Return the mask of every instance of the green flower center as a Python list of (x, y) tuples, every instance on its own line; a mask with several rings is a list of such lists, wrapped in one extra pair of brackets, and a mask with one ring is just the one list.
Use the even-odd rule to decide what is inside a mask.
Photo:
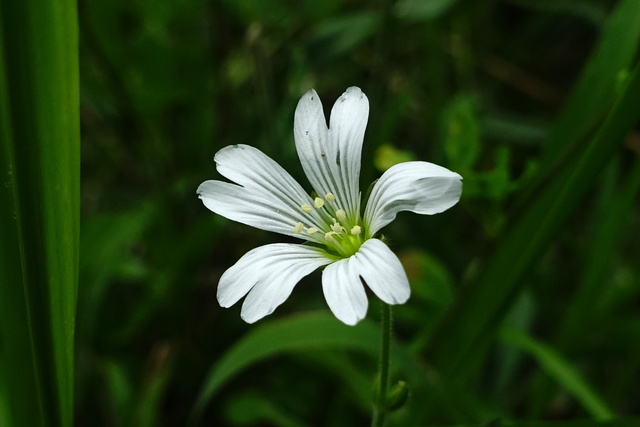
[(316, 196), (312, 206), (308, 204), (303, 204), (299, 207), (305, 214), (310, 214), (315, 210), (319, 215), (321, 219), (321, 223), (315, 223), (310, 219), (311, 226), (308, 226), (299, 221), (294, 227), (294, 233), (305, 233), (313, 238), (313, 240), (326, 246), (330, 252), (335, 254), (342, 258), (350, 257), (356, 253), (364, 241), (364, 236), (362, 222), (358, 215), (354, 212), (348, 214), (340, 206), (339, 202), (332, 193), (327, 193), (324, 198)]

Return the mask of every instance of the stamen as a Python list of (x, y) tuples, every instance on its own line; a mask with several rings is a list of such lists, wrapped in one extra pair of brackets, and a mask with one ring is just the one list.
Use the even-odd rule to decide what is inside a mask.
[[(337, 200), (335, 194), (328, 192), (323, 197), (317, 193), (312, 195), (313, 199), (313, 203), (305, 204), (300, 205), (300, 209), (305, 213), (313, 215), (314, 219), (308, 228), (304, 225), (304, 221), (297, 223), (294, 227), (294, 233), (306, 233), (314, 241), (325, 244), (331, 251), (335, 251), (341, 256), (347, 257), (353, 255), (363, 243), (361, 238), (353, 236), (359, 236), (362, 232), (361, 226), (352, 224), (359, 219), (355, 218), (350, 219), (344, 209), (339, 209), (340, 204)], [(324, 234), (324, 243), (321, 239)], [(315, 209), (317, 213), (312, 213)]]

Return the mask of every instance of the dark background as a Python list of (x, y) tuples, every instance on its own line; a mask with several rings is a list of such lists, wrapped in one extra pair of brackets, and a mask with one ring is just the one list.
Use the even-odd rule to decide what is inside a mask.
[[(211, 369), (248, 334), (260, 334), (273, 322), (293, 323), (319, 312), (338, 334), (355, 334), (365, 341), (378, 320), (378, 303), (371, 295), (368, 319), (354, 330), (332, 321), (322, 295), (318, 272), (304, 279), (277, 312), (252, 326), (239, 319), (240, 305), (221, 309), (214, 297), (219, 276), (249, 249), (266, 243), (292, 240), (231, 222), (208, 212), (194, 193), (201, 181), (220, 178), (212, 161), (216, 151), (229, 144), (250, 144), (268, 153), (311, 191), (299, 165), (293, 141), (293, 113), (299, 96), (314, 87), (322, 99), (327, 117), (334, 100), (350, 85), (360, 86), (370, 99), (371, 108), (363, 156), (362, 191), (391, 164), (410, 159), (430, 161), (460, 173), (465, 178), (461, 203), (433, 218), (404, 213), (384, 231), (409, 274), (414, 294), (407, 304), (395, 310), (394, 333), (400, 349), (423, 370), (414, 372), (396, 358), (392, 378), (405, 380), (412, 391), (407, 406), (391, 416), (391, 424), (486, 422), (492, 419), (576, 419), (639, 414), (640, 339), (638, 237), (638, 136), (633, 132), (592, 175), (587, 188), (539, 252), (526, 252), (540, 225), (522, 220), (545, 188), (564, 183), (558, 171), (569, 170), (612, 103), (604, 103), (591, 124), (575, 118), (589, 106), (571, 106), (570, 96), (618, 2), (599, 0), (552, 1), (488, 0), (314, 1), (258, 0), (80, 0), (82, 131), (82, 242), (77, 334), (77, 426), (184, 426)], [(201, 425), (365, 425), (370, 417), (372, 384), (376, 369), (376, 351), (319, 341), (315, 344), (274, 352), (244, 366), (206, 402)], [(466, 329), (487, 322), (478, 347), (459, 347), (460, 364), (446, 367), (447, 348), (465, 340)], [(509, 280), (512, 262), (498, 254), (501, 247), (517, 258), (521, 249), (526, 273)], [(482, 279), (486, 266), (502, 264), (506, 283)], [(518, 223), (525, 227), (519, 244), (504, 242)], [(611, 64), (619, 88), (623, 86), (626, 68)], [(592, 79), (594, 96), (604, 87), (614, 87), (599, 77)], [(301, 334), (324, 336), (328, 329), (320, 325)], [(275, 334), (285, 343), (301, 338)], [(476, 296), (489, 298), (483, 311)], [(622, 39), (617, 42), (637, 46), (637, 40)]]

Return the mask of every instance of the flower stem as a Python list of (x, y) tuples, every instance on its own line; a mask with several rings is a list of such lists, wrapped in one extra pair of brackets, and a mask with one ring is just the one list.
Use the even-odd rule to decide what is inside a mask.
[(392, 330), (391, 321), (391, 306), (381, 301), (381, 346), (379, 372), (379, 384), (375, 403), (372, 423), (372, 427), (381, 427), (384, 425), (387, 413), (387, 393), (389, 382), (390, 350), (391, 330)]

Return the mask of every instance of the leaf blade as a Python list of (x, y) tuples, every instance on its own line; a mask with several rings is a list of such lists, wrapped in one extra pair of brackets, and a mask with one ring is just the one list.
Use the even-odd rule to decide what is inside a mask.
[(2, 21), (0, 30), (2, 110), (0, 114), (2, 155), (0, 166), (4, 176), (11, 174), (0, 197), (6, 203), (2, 203), (2, 268), (0, 272), (3, 285), (1, 332), (4, 351), (0, 355), (6, 374), (2, 385), (11, 392), (6, 395), (10, 402), (12, 422), (16, 425), (71, 425), (73, 417), (73, 387), (74, 325), (77, 286), (79, 223), (79, 94), (76, 5), (73, 1), (66, 0), (57, 2), (38, 2), (37, 8), (30, 2), (0, 2)]
[(573, 395), (596, 420), (605, 421), (610, 420), (614, 418), (614, 413), (604, 401), (591, 387), (573, 367), (569, 362), (551, 347), (546, 345), (523, 333), (513, 329), (503, 329), (500, 333), (500, 339), (504, 342), (525, 351), (536, 360), (543, 369), (562, 386)]
[[(440, 325), (439, 332), (431, 345), (431, 356), (445, 376), (454, 376), (458, 380), (463, 380), (473, 373), (502, 319), (523, 285), (523, 279), (526, 273), (569, 218), (589, 189), (600, 171), (619, 149), (621, 142), (640, 116), (640, 111), (637, 107), (637, 100), (640, 95), (640, 62), (635, 67), (624, 89), (595, 136), (584, 144), (581, 150), (575, 150), (569, 166), (562, 170), (556, 180), (549, 182), (519, 219), (504, 236), (474, 287), (467, 292), (444, 323)], [(475, 322), (464, 322), (472, 317)], [(466, 313), (462, 317), (457, 313)]]

